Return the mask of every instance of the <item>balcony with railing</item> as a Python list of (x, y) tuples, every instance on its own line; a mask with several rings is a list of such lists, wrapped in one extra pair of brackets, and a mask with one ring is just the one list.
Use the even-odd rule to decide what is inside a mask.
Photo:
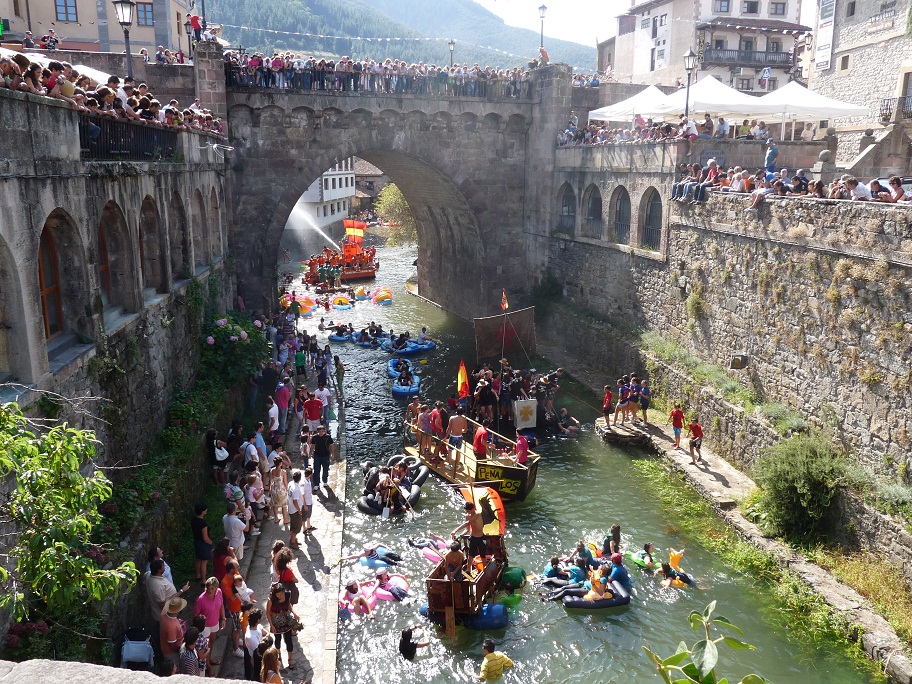
[(901, 119), (912, 119), (912, 96), (904, 96), (902, 97), (887, 98), (881, 100), (879, 116), (881, 123), (886, 123), (892, 120), (897, 109), (901, 110)]
[(703, 65), (720, 65), (754, 67), (789, 67), (791, 63), (789, 52), (773, 52), (750, 50), (707, 48), (704, 52)]
[(575, 221), (576, 217), (575, 214), (565, 213), (561, 213), (558, 217), (558, 230), (563, 233), (573, 234), (575, 226)]

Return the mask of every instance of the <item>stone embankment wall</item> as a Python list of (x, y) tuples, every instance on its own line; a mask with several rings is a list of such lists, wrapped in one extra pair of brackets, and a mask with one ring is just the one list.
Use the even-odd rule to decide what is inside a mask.
[[(566, 299), (610, 322), (617, 329), (656, 330), (704, 361), (727, 367), (732, 354), (747, 353), (750, 363), (745, 371), (728, 371), (764, 400), (784, 403), (817, 425), (826, 426), (872, 468), (907, 476), (912, 418), (912, 373), (907, 362), (912, 351), (912, 224), (907, 208), (837, 201), (783, 200), (765, 202), (758, 215), (745, 214), (746, 197), (713, 196), (703, 208), (672, 208), (661, 253), (619, 248), (607, 242), (554, 239), (549, 247), (551, 269), (564, 286)], [(610, 364), (605, 369), (614, 374), (631, 369)]]

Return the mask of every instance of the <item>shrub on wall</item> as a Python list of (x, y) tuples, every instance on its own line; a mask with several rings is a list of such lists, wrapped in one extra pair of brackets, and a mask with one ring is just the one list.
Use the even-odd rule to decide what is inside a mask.
[(767, 521), (774, 527), (774, 531), (793, 539), (804, 540), (819, 537), (837, 491), (846, 484), (846, 462), (843, 454), (821, 437), (801, 435), (783, 441), (771, 447), (758, 462), (754, 478), (763, 490), (763, 504), (768, 514)]
[(229, 386), (245, 381), (249, 375), (256, 373), (259, 363), (267, 356), (268, 346), (261, 322), (245, 314), (233, 312), (211, 322), (203, 332), (201, 379)]

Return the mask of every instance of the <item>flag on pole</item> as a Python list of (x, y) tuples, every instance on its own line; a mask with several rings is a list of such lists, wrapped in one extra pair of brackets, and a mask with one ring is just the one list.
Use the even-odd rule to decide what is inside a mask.
[(502, 291), (501, 308), (504, 312), (508, 309), (509, 305), (505, 289), (503, 290)]
[(461, 399), (467, 397), (469, 393), (469, 385), (467, 371), (464, 361), (460, 361), (460, 364), (457, 376), (457, 385), (458, 395)]
[(366, 227), (365, 222), (347, 219), (343, 221), (346, 232), (346, 236), (348, 236), (351, 242), (358, 243), (362, 242), (364, 231)]

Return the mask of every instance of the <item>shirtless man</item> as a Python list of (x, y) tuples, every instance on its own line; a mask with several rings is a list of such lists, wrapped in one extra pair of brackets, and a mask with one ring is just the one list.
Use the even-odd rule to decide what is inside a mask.
[(487, 544), (483, 529), (484, 525), (482, 514), (476, 508), (475, 504), (471, 502), (466, 502), (465, 508), (466, 521), (452, 532), (451, 536), (455, 539), (457, 535), (463, 531), (468, 530), (470, 535), (468, 550), (469, 557), (481, 556), (483, 559), (487, 554)]
[(453, 541), (448, 549), (450, 549), (444, 558), (445, 567), (445, 571), (448, 579), (452, 581), (461, 581), (463, 578), (463, 567), (465, 563), (465, 557), (461, 549), (458, 541)]
[(455, 457), (452, 466), (448, 465), (447, 468), (452, 467), (457, 473), (459, 470), (462, 452), (462, 446), (468, 423), (464, 415), (465, 411), (462, 406), (458, 406), (455, 415), (451, 417), (448, 423), (446, 436), (449, 444)]

